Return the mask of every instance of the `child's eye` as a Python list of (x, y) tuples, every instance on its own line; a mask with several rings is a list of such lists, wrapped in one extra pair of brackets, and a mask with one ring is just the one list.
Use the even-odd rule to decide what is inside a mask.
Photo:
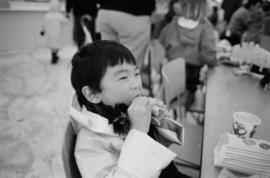
[(129, 77), (126, 76), (122, 76), (124, 77), (120, 77), (119, 80), (125, 80)]
[(140, 72), (139, 71), (135, 73), (135, 76), (140, 76)]

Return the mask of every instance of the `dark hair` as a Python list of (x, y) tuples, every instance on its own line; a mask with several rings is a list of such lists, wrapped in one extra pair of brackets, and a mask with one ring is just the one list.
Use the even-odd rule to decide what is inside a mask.
[(176, 15), (174, 11), (174, 4), (176, 3), (180, 3), (181, 7), (181, 11), (179, 15), (189, 19), (195, 20), (199, 20), (205, 17), (206, 16), (207, 6), (207, 1), (205, 0), (170, 0), (169, 5), (169, 10), (165, 16), (165, 19), (167, 23), (168, 23), (172, 21), (174, 15)]
[(76, 52), (72, 59), (71, 63), (72, 67), (71, 72), (71, 81), (72, 85), (76, 92), (80, 106), (87, 104), (89, 102), (85, 98), (82, 93), (82, 88), (85, 86), (89, 86), (93, 92), (101, 92), (100, 83), (108, 67), (112, 67), (116, 65), (125, 63), (132, 64), (136, 65), (135, 59), (131, 52), (123, 45), (113, 41), (102, 40), (100, 41), (95, 41), (82, 47), (78, 52)]
[(170, 0), (168, 7), (168, 11), (165, 15), (164, 18), (167, 23), (170, 23), (172, 21), (173, 17), (175, 14), (173, 7), (174, 3), (175, 3), (179, 0)]
[(262, 0), (247, 0), (247, 1), (244, 5), (245, 8), (250, 9), (250, 7), (256, 5), (258, 3), (262, 3)]
[(265, 13), (268, 13), (270, 10), (270, 1), (265, 0), (264, 2), (263, 0), (262, 8)]
[(182, 16), (189, 19), (195, 20), (199, 20), (205, 17), (206, 17), (207, 7), (207, 1), (205, 0), (179, 0), (177, 1), (181, 3), (181, 16)]

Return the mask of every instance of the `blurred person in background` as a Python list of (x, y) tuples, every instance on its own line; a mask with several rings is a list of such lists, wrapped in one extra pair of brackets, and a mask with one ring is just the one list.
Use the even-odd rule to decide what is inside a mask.
[(51, 0), (50, 5), (49, 3), (50, 8), (48, 12), (45, 15), (44, 19), (44, 23), (42, 29), (40, 33), (42, 36), (45, 35), (47, 39), (47, 44), (51, 51), (52, 59), (51, 57), (51, 62), (52, 64), (56, 64), (57, 63), (59, 59), (58, 52), (61, 46), (61, 37), (63, 21), (64, 22), (68, 21), (65, 17), (60, 11), (60, 4), (58, 0)]
[(242, 42), (254, 42), (256, 44), (260, 44), (260, 40), (262, 33), (263, 35), (263, 30), (265, 14), (262, 10), (259, 10), (252, 12), (250, 16), (250, 19), (247, 26), (247, 30), (245, 32), (242, 37)]
[(270, 0), (265, 0), (263, 4), (263, 8), (262, 6), (264, 13), (265, 11), (264, 25), (263, 30), (263, 34), (269, 36), (270, 36)]
[(97, 39), (97, 37), (95, 29), (95, 21), (97, 14), (97, 0), (66, 0), (66, 15), (69, 19), (69, 15), (72, 10), (73, 16), (73, 39), (79, 49), (83, 44), (84, 44), (86, 36), (82, 28), (81, 22), (81, 18), (85, 15), (89, 15), (92, 19), (89, 21), (84, 21), (86, 26), (90, 33), (93, 41)]
[(146, 49), (147, 46), (150, 41), (151, 33), (151, 24), (150, 17), (152, 13), (155, 9), (155, 0), (103, 0), (99, 0), (100, 7), (97, 18), (97, 30), (101, 35), (101, 39), (106, 40), (113, 40), (121, 43), (125, 45), (132, 52), (135, 57), (138, 67), (140, 68), (142, 67)]
[(224, 11), (224, 20), (226, 23), (227, 25), (230, 21), (231, 17), (235, 11), (241, 7), (242, 5), (242, 0), (222, 0), (221, 7)]
[(233, 14), (228, 25), (228, 27), (225, 34), (225, 38), (233, 45), (241, 43), (242, 35), (247, 31), (249, 23), (251, 19), (251, 14), (256, 11), (260, 10), (261, 2), (261, 0), (246, 0), (248, 1)]
[(187, 99), (185, 105), (187, 108), (193, 103), (195, 94), (198, 84), (200, 84), (199, 77), (200, 79), (200, 71), (203, 65), (206, 64), (213, 67), (216, 63), (216, 42), (214, 29), (211, 23), (207, 20), (209, 7), (207, 1), (208, 0), (173, 0), (171, 6), (172, 10), (168, 12), (173, 11), (172, 15), (173, 14), (171, 22), (165, 26), (160, 35), (159, 39), (161, 43), (164, 47), (166, 51), (166, 55), (169, 61), (181, 57), (185, 58), (186, 65), (186, 79)]

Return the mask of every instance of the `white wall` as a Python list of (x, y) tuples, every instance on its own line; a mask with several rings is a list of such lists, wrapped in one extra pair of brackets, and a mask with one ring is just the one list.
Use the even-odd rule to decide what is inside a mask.
[[(43, 18), (47, 8), (45, 4), (45, 8), (38, 9), (32, 8), (18, 8), (6, 10), (0, 10), (0, 53), (3, 52), (34, 49), (40, 47), (45, 46), (45, 38), (39, 35), (43, 22)], [(62, 40), (63, 44), (68, 43), (72, 43), (72, 22), (71, 21), (64, 25), (62, 36)]]

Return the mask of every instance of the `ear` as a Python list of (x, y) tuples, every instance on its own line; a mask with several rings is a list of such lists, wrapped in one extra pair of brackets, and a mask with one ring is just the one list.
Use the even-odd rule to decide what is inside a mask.
[(101, 100), (97, 92), (93, 92), (93, 90), (91, 90), (89, 86), (85, 86), (82, 88), (82, 92), (85, 98), (90, 102), (96, 104), (101, 102)]

